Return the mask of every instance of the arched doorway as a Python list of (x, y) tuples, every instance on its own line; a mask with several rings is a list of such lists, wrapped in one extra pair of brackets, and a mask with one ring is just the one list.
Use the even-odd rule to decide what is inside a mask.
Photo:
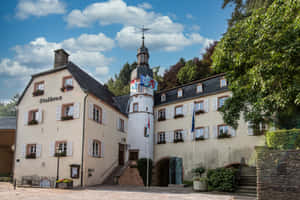
[(182, 175), (183, 169), (182, 160), (181, 158), (173, 157), (167, 157), (160, 160), (156, 163), (154, 167), (155, 173), (154, 181), (153, 184), (159, 186), (167, 186), (170, 184), (182, 184), (183, 177)]

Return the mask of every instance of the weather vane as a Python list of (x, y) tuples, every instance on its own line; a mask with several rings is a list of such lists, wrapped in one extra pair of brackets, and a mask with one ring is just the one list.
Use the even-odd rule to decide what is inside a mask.
[(145, 28), (143, 24), (143, 27), (141, 28), (142, 34), (142, 46), (144, 46), (144, 38), (145, 40), (144, 33), (149, 30), (151, 30), (149, 28)]

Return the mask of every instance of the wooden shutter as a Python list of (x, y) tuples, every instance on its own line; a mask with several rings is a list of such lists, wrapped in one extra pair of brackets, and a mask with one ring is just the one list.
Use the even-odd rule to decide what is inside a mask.
[(236, 134), (236, 130), (234, 128), (230, 127), (229, 130), (230, 128), (230, 132), (231, 136), (235, 136)]
[(43, 118), (43, 114), (42, 109), (39, 109), (37, 113), (37, 119), (38, 123), (42, 123)]
[(248, 135), (253, 136), (254, 134), (252, 124), (253, 123), (247, 122), (248, 130)]
[(183, 115), (186, 116), (187, 114), (187, 104), (184, 104), (183, 107)]
[(49, 151), (49, 156), (54, 156), (55, 154), (55, 142), (50, 142)]
[(204, 101), (204, 110), (206, 113), (209, 112), (209, 101), (210, 100), (206, 99)]
[(60, 105), (59, 104), (56, 108), (56, 120), (61, 120), (61, 116), (62, 106)]
[(209, 127), (208, 126), (204, 128), (204, 138), (207, 139), (209, 138)]
[(106, 110), (103, 108), (102, 109), (102, 120), (103, 124), (106, 124), (107, 122)]
[(72, 142), (70, 141), (71, 142), (67, 142), (67, 156), (72, 156)]
[(26, 112), (24, 114), (24, 125), (28, 125), (28, 114), (30, 113)]
[(23, 158), (27, 157), (26, 156), (27, 147), (26, 149), (27, 145), (25, 144), (22, 145), (21, 153), (21, 157)]
[(89, 138), (88, 141), (88, 155), (91, 156), (93, 155), (93, 140)]
[(218, 109), (218, 98), (217, 97), (213, 99), (213, 107), (214, 111), (217, 111)]
[(216, 125), (214, 125), (213, 128), (213, 137), (216, 138), (218, 137), (218, 129)]
[(89, 119), (93, 119), (93, 105), (94, 104), (90, 103), (88, 105), (88, 117)]
[(101, 148), (101, 157), (105, 158), (104, 157), (104, 143), (103, 142), (100, 143), (101, 145), (100, 144)]
[(42, 146), (41, 144), (36, 144), (36, 156), (37, 158), (41, 156)]
[(78, 118), (76, 119), (80, 118), (80, 103), (78, 102), (74, 104), (74, 118)]

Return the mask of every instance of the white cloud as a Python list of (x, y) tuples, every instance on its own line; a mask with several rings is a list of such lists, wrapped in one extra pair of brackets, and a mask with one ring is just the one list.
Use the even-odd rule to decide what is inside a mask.
[(138, 7), (145, 9), (152, 9), (152, 5), (146, 2), (142, 2), (144, 3), (138, 4)]
[(85, 68), (85, 69), (98, 75), (107, 75), (109, 71), (108, 65), (114, 60), (103, 55), (103, 51), (111, 50), (115, 45), (114, 41), (106, 36), (102, 33), (97, 34), (99, 35), (87, 34), (83, 34), (76, 38), (71, 38), (58, 42), (48, 42), (45, 37), (40, 37), (24, 45), (18, 45), (12, 48), (15, 52), (15, 56), (11, 59), (7, 58), (3, 58), (0, 62), (0, 75), (2, 74), (14, 77), (28, 76), (39, 71), (52, 68), (54, 59), (54, 49), (64, 48), (70, 55), (70, 60), (79, 65)]
[(50, 14), (61, 14), (65, 13), (65, 7), (64, 3), (63, 3), (58, 0), (19, 0), (17, 7), (16, 17), (20, 18), (21, 19), (25, 19), (32, 15), (33, 16), (38, 16), (38, 17), (42, 16), (46, 16)]
[(200, 26), (198, 25), (193, 25), (189, 28), (193, 31), (199, 31), (200, 30)]
[(189, 19), (193, 19), (194, 18), (192, 14), (188, 13), (187, 15), (186, 13), (186, 18)]

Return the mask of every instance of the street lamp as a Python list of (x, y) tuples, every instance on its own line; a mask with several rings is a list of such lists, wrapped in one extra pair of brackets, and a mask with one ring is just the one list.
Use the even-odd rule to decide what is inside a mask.
[(57, 176), (56, 180), (58, 181), (59, 179), (59, 162), (60, 156), (62, 152), (62, 151), (59, 147), (58, 145), (56, 148), (57, 163)]

